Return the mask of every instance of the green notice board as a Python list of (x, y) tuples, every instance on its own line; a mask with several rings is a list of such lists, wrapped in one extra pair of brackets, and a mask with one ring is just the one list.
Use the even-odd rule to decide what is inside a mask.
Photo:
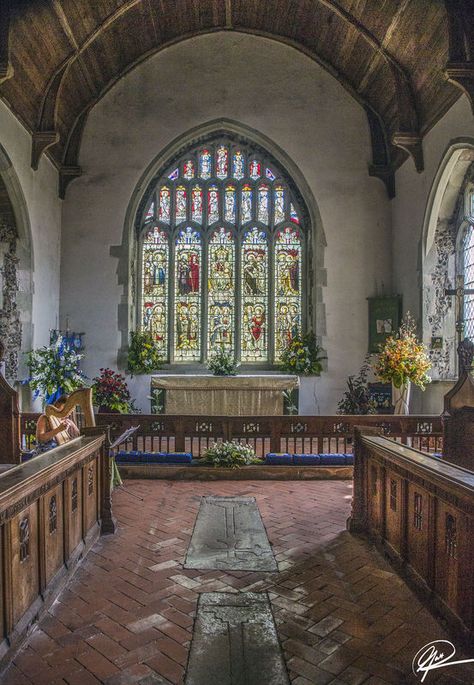
[(388, 296), (368, 298), (369, 312), (369, 345), (368, 349), (369, 353), (375, 353), (379, 352), (379, 345), (383, 344), (388, 337), (397, 333), (401, 322), (402, 302), (402, 298), (399, 294), (392, 296)]

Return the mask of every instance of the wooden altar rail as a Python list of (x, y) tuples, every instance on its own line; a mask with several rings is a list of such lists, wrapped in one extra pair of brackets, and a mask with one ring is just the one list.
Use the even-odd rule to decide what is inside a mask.
[(4, 472), (0, 477), (0, 657), (4, 666), (33, 622), (52, 602), (80, 560), (101, 533), (114, 532), (110, 503), (110, 478), (108, 453), (105, 449), (105, 436), (103, 431), (89, 429), (90, 436), (77, 438), (26, 463)]
[(464, 469), (376, 435), (374, 429), (360, 428), (355, 431), (355, 455), (353, 507), (348, 529), (354, 532), (361, 532), (375, 541), (388, 555), (401, 572), (460, 633), (470, 640), (474, 640), (474, 472)]
[[(264, 456), (268, 452), (315, 453), (352, 453), (352, 436), (355, 425), (375, 426), (385, 434), (404, 444), (409, 444), (424, 451), (442, 453), (442, 428), (440, 416), (400, 416), (388, 415), (358, 416), (282, 416), (258, 417), (198, 416), (102, 414), (97, 414), (96, 419), (97, 425), (110, 425), (112, 440), (131, 425), (140, 425), (139, 431), (120, 449), (148, 451), (189, 451), (198, 459), (212, 443), (229, 440), (234, 440), (251, 445), (259, 456)], [(37, 414), (23, 414), (21, 418), (23, 441), (26, 447), (30, 446), (36, 422)]]

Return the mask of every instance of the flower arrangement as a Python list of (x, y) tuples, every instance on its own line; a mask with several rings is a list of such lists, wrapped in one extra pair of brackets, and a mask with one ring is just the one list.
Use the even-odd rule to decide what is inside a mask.
[(114, 372), (111, 368), (100, 368), (100, 375), (93, 379), (93, 401), (96, 406), (103, 410), (105, 409), (113, 412), (124, 413), (129, 413), (132, 408), (131, 396), (125, 378), (122, 374)]
[(222, 348), (217, 350), (208, 361), (207, 367), (215, 376), (234, 376), (237, 374), (237, 370), (240, 364), (236, 362), (233, 354), (229, 351), (227, 351)]
[(239, 468), (243, 466), (260, 463), (261, 461), (256, 455), (253, 449), (247, 446), (232, 442), (225, 442), (221, 443), (216, 443), (205, 452), (202, 458), (203, 462), (211, 465), (215, 467), (222, 467)]
[(135, 331), (131, 333), (131, 338), (128, 353), (127, 363), (128, 369), (132, 376), (135, 374), (146, 374), (158, 370), (162, 367), (163, 360), (154, 337), (150, 331)]
[(314, 375), (319, 376), (323, 368), (321, 361), (327, 358), (320, 355), (322, 349), (316, 342), (316, 338), (314, 333), (310, 332), (305, 334), (297, 334), (290, 340), (281, 355), (280, 368), (283, 372), (305, 376)]
[(425, 346), (417, 340), (416, 331), (416, 323), (408, 311), (403, 320), (397, 335), (388, 337), (386, 341), (381, 348), (377, 361), (374, 366), (375, 373), (382, 382), (391, 382), (398, 389), (410, 381), (424, 390), (426, 385), (432, 380), (426, 372), (432, 367)]
[(27, 362), (30, 372), (30, 377), (23, 382), (30, 385), (34, 393), (34, 397), (43, 396), (46, 404), (53, 404), (62, 394), (67, 394), (85, 385), (85, 376), (79, 367), (79, 362), (84, 355), (77, 352), (63, 336), (58, 336), (56, 340), (49, 345), (27, 353)]
[(338, 413), (349, 415), (364, 415), (377, 413), (377, 403), (370, 395), (368, 383), (368, 374), (370, 369), (370, 365), (367, 358), (361, 367), (358, 375), (352, 375), (348, 377), (347, 384), (347, 389), (338, 405)]

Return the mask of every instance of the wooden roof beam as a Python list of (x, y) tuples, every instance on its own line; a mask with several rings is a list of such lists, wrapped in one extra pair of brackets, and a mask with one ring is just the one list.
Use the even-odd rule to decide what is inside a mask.
[(389, 199), (393, 199), (396, 193), (395, 188), (395, 171), (391, 160), (390, 147), (387, 138), (385, 126), (379, 114), (369, 106), (365, 106), (370, 132), (372, 147), (372, 164), (370, 164), (368, 170), (370, 176), (379, 178), (385, 185)]
[(60, 136), (56, 129), (55, 120), (57, 105), (57, 98), (63, 75), (68, 63), (67, 59), (53, 75), (49, 82), (42, 100), (37, 126), (32, 135), (33, 140), (32, 144), (31, 165), (34, 170), (37, 170), (41, 156), (48, 148), (60, 141)]
[(2, 0), (0, 11), (0, 84), (13, 77), (14, 70), (10, 60), (10, 34), (10, 22), (12, 6), (11, 0)]
[(445, 0), (445, 5), (448, 17), (449, 57), (445, 70), (445, 74), (448, 80), (460, 89), (468, 98), (474, 115), (474, 12), (472, 0)]
[(79, 153), (83, 133), (90, 107), (82, 111), (80, 115), (76, 118), (69, 134), (64, 152), (61, 166), (59, 170), (59, 198), (64, 199), (68, 185), (73, 180), (82, 175), (82, 169), (78, 164)]
[(394, 146), (399, 147), (407, 152), (413, 159), (417, 172), (420, 173), (424, 170), (424, 163), (422, 143), (422, 137), (419, 130), (418, 115), (410, 85), (403, 77), (398, 70), (392, 68), (392, 74), (394, 79), (398, 113), (398, 125), (397, 130), (393, 132), (391, 141)]

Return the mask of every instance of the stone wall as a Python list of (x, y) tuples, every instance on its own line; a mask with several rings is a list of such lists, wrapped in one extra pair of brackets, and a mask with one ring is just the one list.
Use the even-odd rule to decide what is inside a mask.
[[(61, 231), (61, 202), (58, 198), (57, 187), (58, 178), (56, 168), (43, 156), (38, 171), (33, 171), (30, 164), (31, 148), (31, 137), (2, 101), (0, 104), (0, 175), (7, 191), (13, 209), (15, 226), (10, 228), (18, 234), (15, 248), (17, 293), (9, 292), (9, 299), (14, 295), (21, 324), (21, 336), (22, 340), (17, 377), (22, 378), (27, 374), (21, 352), (47, 344), (49, 340), (49, 329), (56, 327), (59, 310), (60, 237)], [(11, 258), (8, 267), (11, 271)]]
[(406, 161), (396, 174), (397, 197), (392, 201), (393, 233), (393, 277), (394, 289), (403, 295), (403, 308), (410, 311), (422, 324), (422, 332), (425, 343), (429, 346), (432, 336), (443, 336), (443, 349), (432, 352), (434, 364), (432, 375), (435, 380), (424, 393), (414, 391), (410, 409), (415, 412), (440, 413), (443, 407), (443, 396), (449, 388), (456, 373), (455, 356), (455, 320), (453, 299), (444, 297), (444, 288), (454, 286), (456, 232), (452, 222), (456, 217), (456, 204), (472, 159), (462, 151), (474, 148), (474, 119), (466, 96), (462, 97), (426, 136), (423, 142), (425, 171), (418, 175), (411, 160)]
[[(84, 131), (80, 160), (84, 175), (70, 185), (64, 202), (61, 283), (61, 323), (68, 315), (72, 329), (85, 331), (86, 372), (93, 377), (101, 366), (117, 367), (123, 342), (123, 327), (129, 311), (130, 295), (123, 263), (127, 269), (127, 242), (135, 204), (145, 182), (145, 171), (173, 141), (216, 120), (227, 119), (268, 140), (304, 182), (313, 222), (315, 326), (328, 356), (327, 370), (319, 379), (302, 381), (300, 410), (308, 414), (334, 412), (344, 389), (347, 375), (357, 372), (367, 350), (367, 297), (391, 291), (391, 232), (390, 205), (382, 182), (368, 176), (367, 167), (371, 160), (370, 138), (365, 112), (333, 77), (301, 52), (268, 39), (226, 31), (186, 40), (155, 55), (120, 80), (91, 111)], [(149, 379), (133, 379), (134, 391), (144, 409), (148, 409)]]

